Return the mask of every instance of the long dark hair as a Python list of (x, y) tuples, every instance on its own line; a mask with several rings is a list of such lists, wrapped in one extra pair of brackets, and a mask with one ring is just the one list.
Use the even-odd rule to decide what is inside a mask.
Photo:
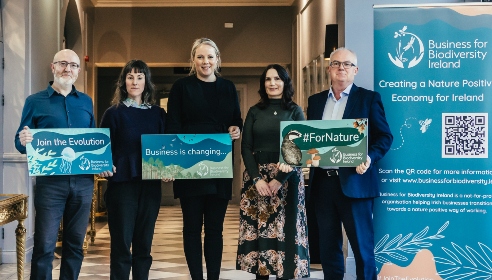
[(150, 70), (146, 63), (141, 60), (130, 60), (125, 66), (122, 70), (119, 76), (118, 80), (116, 84), (116, 89), (111, 104), (118, 106), (122, 102), (128, 98), (128, 93), (126, 89), (126, 78), (127, 74), (132, 72), (132, 69), (136, 73), (143, 73), (145, 77), (145, 86), (144, 90), (142, 94), (142, 103), (151, 104), (155, 104), (155, 85), (152, 83)]
[(267, 71), (274, 68), (277, 72), (280, 78), (284, 83), (284, 87), (281, 100), (281, 107), (284, 109), (289, 109), (295, 104), (292, 99), (294, 94), (294, 90), (290, 76), (285, 68), (278, 64), (269, 64), (265, 69), (260, 78), (260, 88), (258, 92), (260, 96), (260, 100), (256, 105), (261, 109), (267, 108), (270, 103), (266, 90), (265, 86), (265, 82)]

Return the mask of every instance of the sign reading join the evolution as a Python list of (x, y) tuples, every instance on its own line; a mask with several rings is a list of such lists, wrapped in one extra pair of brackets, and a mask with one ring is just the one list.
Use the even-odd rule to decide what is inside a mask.
[(326, 120), (304, 121), (282, 121), (281, 126), (280, 145), (281, 153), (280, 162), (295, 166), (309, 167), (313, 166), (354, 167), (366, 161), (367, 153), (367, 129), (368, 123), (367, 119), (344, 119), (342, 120)]
[(26, 145), (27, 158), (29, 171), (29, 176), (61, 175), (88, 174), (97, 174), (103, 171), (112, 170), (112, 158), (109, 128), (77, 128), (73, 129), (30, 129), (34, 140)]
[(174, 179), (200, 179), (223, 178), (233, 178), (232, 157), (232, 141), (229, 134), (151, 134), (149, 135), (142, 135), (142, 178), (147, 179), (176, 178)]

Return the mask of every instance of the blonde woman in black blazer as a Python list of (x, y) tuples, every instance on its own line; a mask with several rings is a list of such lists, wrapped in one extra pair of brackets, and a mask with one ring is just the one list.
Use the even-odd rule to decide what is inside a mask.
[[(239, 139), (242, 125), (241, 115), (237, 93), (234, 85), (231, 81), (221, 78), (217, 70), (220, 65), (220, 53), (216, 45), (212, 40), (205, 38), (195, 40), (191, 53), (191, 68), (190, 75), (175, 82), (169, 95), (166, 125), (166, 134), (202, 134), (229, 133), (232, 140)], [(204, 244), (203, 248), (207, 270), (207, 279), (214, 280), (219, 279), (223, 242), (222, 237), (223, 223), (228, 203), (232, 195), (232, 179), (182, 179), (174, 181), (173, 188), (175, 198), (179, 198), (183, 215), (183, 235), (184, 251), (192, 279), (203, 279), (201, 240), (202, 226), (204, 224)]]

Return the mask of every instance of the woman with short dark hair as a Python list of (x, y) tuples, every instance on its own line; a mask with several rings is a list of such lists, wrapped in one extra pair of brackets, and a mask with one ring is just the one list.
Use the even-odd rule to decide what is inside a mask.
[(106, 110), (102, 118), (100, 128), (110, 128), (113, 163), (113, 172), (104, 172), (99, 175), (108, 178), (108, 187), (104, 195), (108, 216), (108, 225), (111, 238), (110, 269), (110, 280), (117, 280), (129, 279), (130, 269), (132, 272), (132, 279), (148, 279), (149, 272), (152, 262), (151, 249), (155, 225), (160, 208), (161, 196), (161, 180), (142, 180), (142, 169), (141, 134), (164, 134), (166, 111), (155, 105), (155, 88), (152, 82), (150, 70), (146, 63), (140, 60), (130, 60), (122, 70), (117, 81), (112, 106)]

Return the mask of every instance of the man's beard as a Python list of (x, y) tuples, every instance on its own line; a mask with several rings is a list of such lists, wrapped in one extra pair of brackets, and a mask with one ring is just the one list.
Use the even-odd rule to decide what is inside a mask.
[(55, 82), (61, 85), (68, 86), (72, 86), (76, 79), (72, 78), (74, 77), (66, 76), (54, 76), (54, 78)]

